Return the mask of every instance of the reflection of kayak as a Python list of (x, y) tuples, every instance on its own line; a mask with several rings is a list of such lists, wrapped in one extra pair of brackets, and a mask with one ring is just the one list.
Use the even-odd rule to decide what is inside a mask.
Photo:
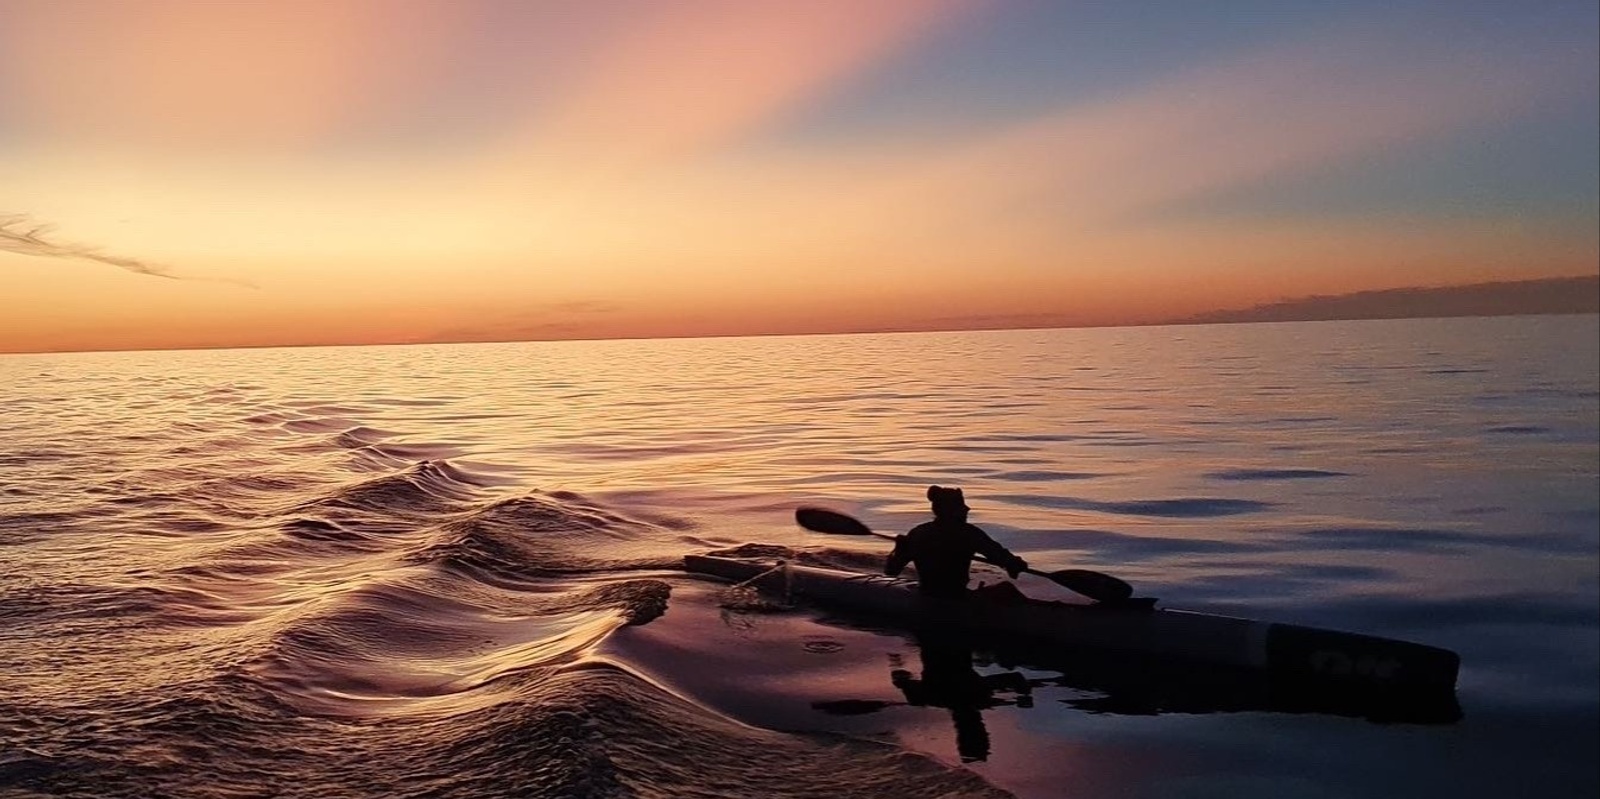
[(1177, 610), (1125, 608), (1032, 600), (1000, 605), (976, 599), (954, 600), (923, 597), (909, 580), (792, 564), (780, 570), (772, 559), (750, 560), (689, 554), (683, 563), (687, 571), (740, 582), (752, 580), (762, 591), (784, 593), (824, 607), (877, 617), (916, 629), (948, 629), (1020, 643), (1140, 654), (1160, 658), (1267, 672), (1275, 678), (1336, 684), (1350, 688), (1436, 693), (1453, 692), (1460, 660), (1454, 652), (1429, 646), (1359, 634)]

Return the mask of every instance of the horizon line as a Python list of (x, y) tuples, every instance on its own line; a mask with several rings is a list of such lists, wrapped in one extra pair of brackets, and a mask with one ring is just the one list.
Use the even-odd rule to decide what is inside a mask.
[(787, 338), (884, 335), (920, 335), (954, 333), (990, 333), (1022, 331), (1083, 330), (1138, 328), (1305, 324), (1349, 322), (1371, 322), (1555, 316), (1600, 316), (1600, 310), (1592, 311), (1510, 311), (1503, 313), (1452, 314), (1424, 314), (1404, 316), (1325, 318), (1269, 320), (1189, 320), (1181, 319), (1113, 324), (1086, 324), (953, 327), (935, 327), (911, 329), (853, 329), (819, 332), (761, 332), (717, 334), (551, 338), (481, 339), (355, 343), (248, 344), (217, 346), (160, 347), (121, 349), (77, 349), (0, 351), (0, 357), (17, 356), (184, 352), (219, 352), (245, 350), (484, 345), (513, 344), (542, 344), (644, 341), (681, 341), (750, 338)]

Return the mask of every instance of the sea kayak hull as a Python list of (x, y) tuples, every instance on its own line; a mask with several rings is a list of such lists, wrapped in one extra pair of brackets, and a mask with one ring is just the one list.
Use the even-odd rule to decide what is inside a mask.
[(910, 580), (810, 566), (763, 561), (690, 554), (683, 563), (687, 571), (735, 582), (750, 581), (763, 592), (782, 593), (816, 605), (886, 619), (913, 629), (958, 631), (1040, 645), (1113, 651), (1267, 672), (1277, 678), (1325, 682), (1392, 691), (1454, 692), (1460, 658), (1449, 650), (1374, 636), (1171, 609), (1137, 609), (1040, 601), (999, 605), (975, 599), (944, 599), (922, 596)]

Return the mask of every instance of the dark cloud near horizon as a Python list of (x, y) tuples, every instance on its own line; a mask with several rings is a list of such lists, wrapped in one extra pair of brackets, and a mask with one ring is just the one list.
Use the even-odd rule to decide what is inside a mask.
[(625, 310), (621, 305), (603, 300), (578, 300), (569, 302), (550, 303), (523, 310), (514, 315), (482, 320), (472, 324), (456, 326), (435, 331), (418, 339), (419, 342), (494, 341), (536, 340), (555, 338), (580, 338), (593, 336), (589, 326), (595, 319), (614, 315)]
[(0, 251), (36, 257), (91, 261), (119, 268), (133, 273), (173, 280), (223, 282), (255, 288), (253, 284), (237, 279), (193, 277), (176, 273), (166, 266), (138, 259), (109, 254), (93, 247), (52, 241), (46, 238), (55, 226), (35, 222), (28, 216), (21, 214), (0, 214)]
[(1215, 311), (1174, 320), (1178, 323), (1208, 323), (1364, 320), (1432, 317), (1591, 313), (1600, 310), (1600, 276), (1586, 275), (1477, 283), (1457, 286), (1413, 287), (1365, 291), (1336, 295), (1316, 295), (1256, 305), (1246, 309)]
[(929, 325), (939, 327), (1019, 329), (1026, 328), (1053, 328), (1073, 325), (1074, 320), (1064, 313), (1021, 313), (1019, 314), (978, 314), (935, 317), (924, 320), (923, 326)]

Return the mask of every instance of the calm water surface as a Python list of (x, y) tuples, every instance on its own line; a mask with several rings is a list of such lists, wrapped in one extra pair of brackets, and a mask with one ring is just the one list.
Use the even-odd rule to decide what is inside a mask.
[[(775, 338), (3, 356), (0, 368), (0, 796), (528, 796), (575, 797), (914, 796), (1592, 796), (1597, 788), (1600, 645), (1600, 326), (1595, 316)], [(1049, 669), (979, 659), (978, 671), (1033, 679), (1032, 702), (1003, 701), (983, 712), (987, 757), (962, 759), (947, 711), (907, 704), (889, 675), (918, 664), (913, 640), (811, 614), (731, 611), (725, 589), (677, 570), (682, 555), (741, 546), (867, 569), (883, 555), (878, 541), (804, 534), (790, 520), (796, 504), (827, 503), (890, 533), (922, 520), (928, 483), (963, 486), (977, 522), (1041, 569), (1087, 566), (1121, 575), (1166, 605), (1367, 632), (1451, 648), (1463, 656), (1457, 723), (1417, 724), (1204, 702), (1136, 707)]]

